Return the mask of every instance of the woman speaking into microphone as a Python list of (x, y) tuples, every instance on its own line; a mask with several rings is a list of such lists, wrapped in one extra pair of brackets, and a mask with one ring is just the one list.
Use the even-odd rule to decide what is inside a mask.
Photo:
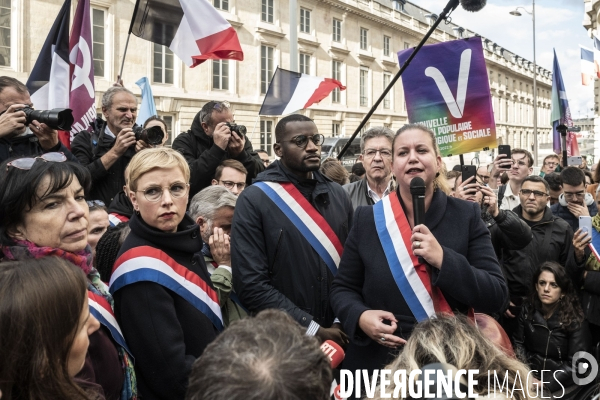
[[(444, 174), (440, 174), (442, 159), (432, 131), (421, 125), (409, 124), (397, 131), (393, 143), (393, 171), (397, 179), (398, 189), (373, 206), (358, 208), (331, 291), (331, 305), (351, 340), (347, 349), (343, 369), (380, 369), (393, 359), (401, 345), (405, 343), (417, 323), (431, 317), (437, 312), (456, 314), (471, 314), (474, 306), (479, 312), (490, 313), (501, 311), (507, 302), (508, 290), (493, 249), (488, 230), (481, 219), (481, 211), (477, 204), (449, 197), (444, 192), (446, 183)], [(424, 211), (424, 223), (415, 226), (414, 206), (410, 188), (412, 179), (420, 177), (425, 182)]]

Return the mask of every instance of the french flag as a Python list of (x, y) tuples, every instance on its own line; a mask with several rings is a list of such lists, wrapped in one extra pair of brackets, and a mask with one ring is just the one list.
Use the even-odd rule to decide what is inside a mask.
[(273, 116), (284, 115), (292, 113), (301, 109), (306, 109), (311, 105), (319, 102), (330, 94), (334, 89), (345, 90), (345, 86), (335, 79), (311, 76), (303, 73), (299, 73), (277, 68), (268, 88), (264, 101), (258, 115)]
[(593, 84), (594, 78), (596, 74), (595, 70), (594, 59), (594, 55), (593, 51), (582, 46), (580, 46), (581, 54), (582, 81), (582, 85), (589, 86)]
[(137, 0), (130, 32), (139, 37), (152, 42), (166, 46), (172, 50), (188, 67), (194, 67), (209, 59), (229, 59), (243, 61), (243, 54), (236, 31), (229, 23), (213, 6), (208, 0)]

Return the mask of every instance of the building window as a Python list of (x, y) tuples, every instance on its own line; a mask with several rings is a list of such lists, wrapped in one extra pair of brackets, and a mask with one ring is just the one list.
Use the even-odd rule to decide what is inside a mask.
[(264, 22), (273, 23), (273, 0), (262, 0), (261, 19)]
[(360, 49), (363, 50), (367, 50), (368, 46), (368, 30), (365, 28), (360, 27)]
[(341, 25), (342, 21), (334, 18), (333, 20), (332, 31), (332, 41), (337, 42), (341, 42)]
[(305, 74), (310, 75), (310, 62), (311, 56), (307, 54), (301, 53), (300, 52), (299, 63), (299, 72)]
[[(339, 61), (333, 60), (332, 63), (332, 78), (341, 81), (341, 62)], [(335, 103), (340, 103), (341, 99), (341, 94), (340, 89), (337, 87), (333, 90), (332, 95), (332, 102)]]
[(265, 94), (267, 92), (270, 81), (273, 74), (273, 58), (274, 48), (269, 46), (262, 45), (261, 48), (261, 94)]
[(360, 94), (360, 106), (368, 106), (368, 95), (369, 83), (368, 79), (369, 75), (369, 70), (365, 67), (360, 67), (360, 81), (359, 86), (360, 86), (359, 90)]
[(410, 43), (406, 42), (404, 42), (404, 49), (409, 49), (410, 47)]
[(172, 143), (174, 139), (173, 135), (174, 129), (174, 117), (171, 115), (163, 115), (161, 114), (160, 116), (165, 122), (167, 129), (168, 138), (166, 142), (165, 141), (165, 146), (170, 147), (171, 147)]
[(0, 3), (0, 66), (11, 66), (11, 0), (2, 0)]
[(272, 146), (273, 142), (272, 137), (273, 121), (267, 120), (260, 120), (260, 144), (261, 148), (267, 152), (269, 156), (272, 156)]
[(332, 136), (335, 137), (340, 136), (341, 134), (341, 123), (337, 122), (333, 122), (332, 125)]
[(384, 56), (390, 56), (390, 44), (391, 38), (388, 36), (384, 36), (383, 39), (383, 50)]
[[(390, 109), (391, 105), (391, 93), (393, 89), (392, 90), (386, 94), (386, 95), (383, 102), (383, 108), (386, 109)], [(389, 84), (391, 80), (391, 75), (387, 73), (383, 73), (383, 88), (385, 89)]]
[(92, 46), (94, 65), (94, 76), (101, 77), (105, 77), (105, 11), (100, 9), (92, 8)]
[(228, 60), (212, 60), (213, 70), (213, 74), (212, 72), (213, 80), (213, 89), (224, 90), (229, 90), (229, 69)]
[(164, 46), (154, 43), (154, 57), (153, 80), (156, 83), (173, 84), (174, 80), (174, 74), (173, 65), (174, 67), (173, 53), (168, 47)]
[(400, 11), (404, 11), (404, 5), (403, 1), (399, 0), (393, 0), (393, 5), (395, 10)]
[(213, 4), (215, 8), (220, 9), (226, 11), (228, 11), (228, 5), (229, 1), (227, 0), (213, 0)]
[(311, 13), (308, 9), (301, 8), (300, 11), (300, 31), (306, 33), (311, 33), (311, 29), (310, 25), (311, 23), (310, 16), (311, 18)]

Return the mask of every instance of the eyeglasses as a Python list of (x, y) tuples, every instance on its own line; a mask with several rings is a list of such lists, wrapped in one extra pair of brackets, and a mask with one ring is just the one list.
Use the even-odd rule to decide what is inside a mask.
[(378, 152), (383, 158), (391, 158), (393, 153), (389, 150), (385, 149), (365, 149), (364, 154), (365, 158), (374, 158)]
[(574, 198), (583, 199), (585, 195), (585, 191), (582, 191), (574, 193), (568, 192), (564, 192), (565, 199), (566, 198)]
[(535, 198), (542, 198), (549, 195), (550, 194), (534, 190), (525, 189), (521, 189), (520, 192), (520, 194), (526, 197), (530, 197), (533, 192)]
[(99, 207), (106, 207), (105, 203), (103, 201), (99, 200), (90, 200), (92, 201), (87, 201), (87, 204), (90, 209), (92, 208)]
[(266, 158), (268, 159), (261, 159), (265, 165), (269, 165), (271, 163), (270, 159)]
[(545, 162), (544, 165), (551, 166), (549, 167), (556, 166), (558, 165), (558, 162)]
[(311, 136), (303, 135), (298, 135), (287, 141), (281, 141), (284, 142), (291, 142), (295, 144), (299, 147), (303, 149), (307, 147), (309, 139), (317, 146), (319, 146), (323, 143), (324, 139), (324, 135), (320, 134), (316, 134)]
[(238, 191), (242, 191), (245, 188), (246, 184), (247, 183), (237, 183), (230, 181), (219, 181), (221, 185), (230, 190), (231, 190), (235, 187), (234, 186), (236, 187)]
[(151, 202), (158, 202), (162, 197), (165, 189), (168, 190), (172, 198), (179, 198), (184, 197), (187, 193), (189, 188), (189, 184), (179, 183), (179, 182), (173, 184), (169, 187), (151, 186), (142, 191), (139, 190), (135, 192), (143, 192), (146, 199)]
[(37, 160), (40, 159), (46, 162), (63, 162), (67, 160), (66, 156), (61, 152), (49, 152), (51, 153), (46, 153), (38, 157), (32, 158), (34, 157), (20, 158), (12, 161), (7, 164), (7, 172), (9, 167), (14, 167), (23, 170), (30, 170)]

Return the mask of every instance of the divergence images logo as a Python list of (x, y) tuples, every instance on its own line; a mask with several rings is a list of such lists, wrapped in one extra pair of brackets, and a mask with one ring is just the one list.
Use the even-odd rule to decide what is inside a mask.
[(433, 79), (442, 95), (444, 100), (446, 103), (451, 114), (455, 118), (462, 118), (464, 112), (471, 60), (472, 50), (470, 49), (465, 49), (461, 55), (456, 100), (453, 96), (446, 80), (440, 71), (440, 70), (434, 67), (429, 67), (425, 69), (425, 75)]
[[(591, 354), (584, 351), (579, 351), (574, 354), (572, 361), (572, 377), (575, 384), (582, 386), (586, 385), (594, 381), (598, 373), (599, 366), (596, 360)], [(586, 377), (582, 378), (579, 376), (584, 376), (587, 375)]]

